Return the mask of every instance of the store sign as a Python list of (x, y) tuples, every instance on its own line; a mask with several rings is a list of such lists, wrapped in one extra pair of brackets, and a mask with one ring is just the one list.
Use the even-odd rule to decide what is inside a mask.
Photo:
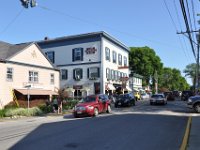
[(81, 85), (73, 85), (73, 89), (77, 89), (75, 90), (79, 89), (82, 89), (83, 86)]
[(86, 54), (96, 54), (94, 53), (98, 50), (94, 47), (89, 47), (91, 48), (86, 48), (86, 51), (85, 49)]

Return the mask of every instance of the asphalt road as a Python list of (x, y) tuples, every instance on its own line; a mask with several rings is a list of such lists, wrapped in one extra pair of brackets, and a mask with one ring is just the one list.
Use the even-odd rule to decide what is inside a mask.
[(178, 150), (181, 144), (188, 118), (186, 114), (193, 113), (192, 110), (186, 109), (185, 103), (177, 101), (173, 102), (169, 102), (167, 106), (150, 106), (148, 101), (141, 101), (136, 103), (136, 106), (128, 108), (114, 108), (112, 114), (102, 114), (98, 117), (94, 118), (82, 118), (78, 119), (74, 118), (70, 115), (68, 115), (63, 118), (62, 116), (56, 117), (46, 117), (23, 119), (15, 121), (0, 122), (0, 150), (10, 149), (13, 150), (34, 150), (38, 149), (47, 150), (107, 150), (147, 150)]

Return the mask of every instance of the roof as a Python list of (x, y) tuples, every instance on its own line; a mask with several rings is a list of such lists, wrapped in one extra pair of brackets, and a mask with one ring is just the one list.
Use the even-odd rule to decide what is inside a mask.
[(102, 36), (106, 38), (116, 44), (124, 48), (125, 50), (130, 51), (130, 49), (121, 42), (110, 35), (104, 31), (100, 31), (98, 32), (94, 32), (82, 34), (74, 35), (60, 37), (52, 39), (49, 39), (49, 38), (46, 40), (37, 41), (38, 44), (41, 45), (39, 44), (44, 44), (53, 43), (61, 41), (70, 40), (81, 38), (84, 38), (96, 36)]
[(16, 45), (11, 44), (4, 42), (0, 41), (0, 59), (5, 60), (9, 58), (25, 48), (31, 44), (31, 43), (16, 44)]

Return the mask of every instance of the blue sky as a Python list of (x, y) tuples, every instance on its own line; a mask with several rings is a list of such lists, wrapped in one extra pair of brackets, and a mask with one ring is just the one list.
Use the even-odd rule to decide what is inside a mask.
[[(182, 72), (188, 64), (195, 62), (189, 42), (186, 36), (176, 34), (177, 31), (185, 31), (185, 26), (180, 7), (179, 0), (119, 0), (103, 0), (99, 1), (91, 0), (75, 0), (71, 1), (67, 0), (37, 0), (38, 6), (34, 8), (24, 9), (21, 5), (20, 0), (2, 0), (0, 7), (0, 16), (1, 20), (0, 27), (0, 40), (10, 43), (21, 43), (31, 41), (41, 40), (46, 36), (53, 38), (77, 34), (100, 31), (105, 31), (129, 47), (140, 47), (147, 46), (155, 50), (156, 54), (160, 57), (165, 67), (177, 68)], [(190, 10), (194, 10), (195, 14), (200, 12), (199, 8), (200, 4), (199, 0), (193, 0), (194, 7), (189, 3)], [(196, 27), (199, 28), (196, 21), (200, 18), (196, 17), (195, 21), (192, 20), (192, 24), (196, 23)], [(173, 18), (170, 18), (169, 12)], [(189, 79), (186, 80), (191, 83)]]

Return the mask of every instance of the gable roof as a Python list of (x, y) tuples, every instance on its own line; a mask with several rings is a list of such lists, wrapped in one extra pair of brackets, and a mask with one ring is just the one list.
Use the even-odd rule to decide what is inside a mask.
[(1, 60), (5, 60), (9, 58), (25, 48), (31, 44), (33, 43), (29, 43), (17, 44), (15, 45), (0, 41), (0, 58)]

